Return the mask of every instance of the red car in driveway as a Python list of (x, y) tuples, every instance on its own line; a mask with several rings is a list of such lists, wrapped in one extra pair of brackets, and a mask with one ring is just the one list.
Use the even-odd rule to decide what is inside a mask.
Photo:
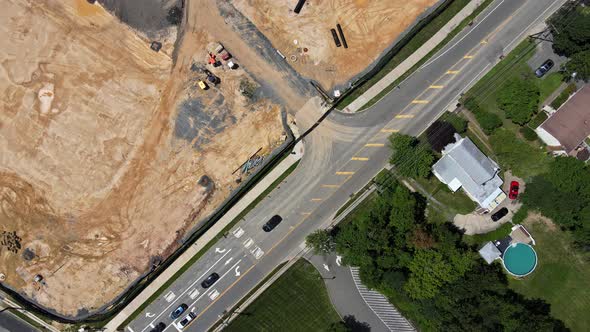
[(510, 183), (509, 198), (509, 199), (513, 200), (517, 198), (519, 190), (519, 184), (517, 181), (513, 181)]

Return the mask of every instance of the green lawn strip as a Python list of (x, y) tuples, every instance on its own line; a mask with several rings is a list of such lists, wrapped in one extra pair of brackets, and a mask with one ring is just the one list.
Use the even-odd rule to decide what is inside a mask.
[(331, 303), (324, 283), (318, 271), (310, 263), (303, 259), (299, 259), (294, 265), (281, 276), (233, 321), (224, 330), (229, 331), (325, 331), (329, 329), (330, 325), (341, 320)]
[(352, 195), (351, 196), (349, 200), (338, 210), (334, 218), (338, 217), (342, 212), (343, 212), (367, 190), (373, 183), (371, 180), (370, 182), (366, 184), (363, 188)]
[[(249, 292), (239, 301), (236, 304), (230, 311), (225, 314), (240, 314), (240, 313), (232, 311), (239, 307), (255, 293), (259, 289), (269, 280), (282, 268), (289, 262), (283, 262), (277, 266), (274, 270), (263, 279)], [(220, 320), (210, 327), (210, 331), (215, 330), (221, 323), (222, 325), (222, 320)], [(224, 320), (225, 318), (228, 316), (224, 316)]]
[(558, 72), (554, 72), (546, 76), (541, 79), (535, 79), (539, 88), (540, 92), (539, 99), (541, 103), (546, 100), (549, 96), (561, 86), (563, 82), (563, 77), (562, 73)]
[(514, 225), (508, 222), (503, 224), (497, 229), (484, 234), (466, 235), (462, 238), (466, 243), (476, 245), (483, 245), (485, 242), (497, 240), (501, 239), (509, 235), (513, 226)]
[(452, 214), (467, 214), (472, 212), (476, 208), (475, 204), (463, 191), (451, 192), (446, 185), (441, 183), (436, 177), (432, 176), (427, 179), (423, 178), (418, 178), (414, 180), (427, 191), (432, 197), (445, 206), (447, 211)]
[[(476, 9), (473, 13), (462, 21), (456, 28), (451, 31), (448, 36), (431, 51), (411, 68), (403, 74), (391, 84), (382, 91), (363, 106), (360, 110), (367, 109), (375, 104), (392, 90), (399, 84), (412, 74), (426, 62), (449, 42), (483, 11), (494, 0), (486, 0), (479, 6)], [(454, 17), (465, 5), (464, 3), (463, 6), (453, 14)], [(438, 31), (434, 31), (431, 37)], [(449, 18), (441, 27), (448, 22)], [(405, 58), (399, 62), (399, 63), (403, 62)], [(418, 45), (417, 49), (422, 45)], [(409, 57), (411, 53), (405, 57)]]
[[(381, 68), (376, 74), (338, 102), (336, 106), (339, 109), (343, 109), (365, 92), (411, 55), (427, 41), (453, 17), (470, 2), (467, 0), (455, 0), (435, 18), (418, 32), (414, 36), (410, 41), (400, 49), (398, 53), (394, 55), (388, 63)], [(492, 2), (492, 0), (487, 0), (476, 9), (475, 13), (466, 19), (455, 29), (450, 34), (446, 39), (415, 66), (404, 75), (408, 75), (420, 66), (457, 34), (476, 16)], [(389, 92), (395, 85), (386, 88)], [(366, 104), (363, 109), (367, 107)]]
[(534, 272), (522, 280), (510, 279), (510, 287), (529, 298), (541, 298), (550, 303), (552, 315), (564, 321), (567, 326), (573, 331), (587, 331), (590, 324), (590, 289), (587, 284), (590, 279), (590, 254), (584, 252), (573, 247), (573, 241), (571, 233), (560, 231), (558, 227), (548, 225), (542, 222), (533, 222), (536, 217), (529, 217), (525, 223), (537, 243), (534, 247), (538, 256), (538, 264)]
[(288, 176), (293, 172), (299, 163), (299, 160), (292, 165), (278, 178), (262, 193), (251, 203), (218, 234), (210, 241), (195, 255), (169, 279), (131, 315), (118, 327), (123, 328), (136, 318), (146, 307), (156, 299), (179, 277), (184, 273), (197, 261), (226, 233), (261, 201), (277, 186)]

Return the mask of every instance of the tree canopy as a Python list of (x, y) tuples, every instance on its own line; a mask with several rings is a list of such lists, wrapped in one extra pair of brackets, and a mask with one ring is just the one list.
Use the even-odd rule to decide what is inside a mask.
[(521, 125), (526, 124), (538, 110), (539, 98), (540, 93), (538, 87), (533, 80), (515, 79), (517, 78), (511, 80), (500, 89), (497, 96), (497, 101), (498, 105), (505, 113), (507, 118), (510, 119), (514, 123)]
[(390, 161), (396, 168), (397, 172), (401, 175), (407, 177), (428, 177), (431, 171), (431, 167), (434, 161), (434, 156), (428, 145), (420, 144), (419, 140), (412, 136), (399, 134), (394, 134), (390, 136), (390, 142), (392, 150), (392, 155)]
[(333, 251), (335, 247), (335, 245), (328, 231), (324, 229), (319, 229), (310, 234), (306, 238), (306, 244), (312, 248), (315, 253), (320, 254), (325, 254), (329, 253)]
[(588, 50), (590, 50), (590, 15), (579, 7), (572, 7), (572, 5), (565, 5), (550, 21), (550, 25), (554, 39), (553, 48), (556, 53), (571, 57), (573, 54)]
[(550, 316), (549, 305), (542, 301), (525, 299), (511, 290), (500, 265), (487, 265), (477, 255), (473, 249), (466, 246), (462, 241), (462, 234), (451, 223), (435, 224), (426, 220), (424, 213), (425, 205), (424, 198), (408, 190), (382, 173), (374, 182), (379, 186), (378, 195), (360, 208), (353, 219), (338, 226), (335, 232), (336, 249), (343, 257), (343, 262), (359, 267), (361, 279), (365, 285), (378, 290), (390, 299), (404, 315), (417, 324), (420, 330), (476, 331), (529, 330), (541, 331), (564, 330), (563, 324)]
[(465, 107), (474, 114), (478, 123), (484, 132), (488, 135), (492, 134), (496, 129), (502, 126), (502, 119), (497, 115), (493, 113), (487, 111), (482, 107), (478, 104), (474, 98), (468, 98), (465, 102)]
[(567, 76), (570, 77), (576, 72), (576, 78), (582, 80), (586, 81), (590, 80), (590, 50), (588, 50), (573, 54), (571, 57), (563, 66), (564, 71)]

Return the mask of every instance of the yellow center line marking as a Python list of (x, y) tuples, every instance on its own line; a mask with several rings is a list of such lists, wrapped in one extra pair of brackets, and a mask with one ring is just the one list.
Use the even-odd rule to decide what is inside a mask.
[(415, 104), (426, 104), (430, 102), (427, 100), (414, 100), (410, 103)]
[(459, 73), (459, 70), (449, 70), (445, 73), (450, 74), (455, 74)]
[(302, 212), (301, 215), (307, 216), (311, 214), (310, 212)]
[(351, 171), (339, 171), (334, 174), (339, 175), (352, 175), (355, 173)]
[(488, 43), (487, 40), (483, 40), (479, 43), (482, 44), (487, 44)]
[(381, 129), (381, 132), (388, 133), (396, 133), (400, 131), (396, 129), (395, 129)]
[[(202, 315), (206, 312), (232, 288), (256, 266), (259, 262), (254, 262), (254, 264), (243, 273), (231, 284), (222, 292), (206, 307), (195, 317), (195, 320), (199, 319)], [(280, 239), (268, 250), (264, 256), (268, 255), (271, 252), (281, 243), (309, 217), (312, 213), (303, 213), (307, 215), (286, 234)], [(512, 15), (498, 27), (492, 32), (485, 37), (490, 38), (496, 34), (509, 20), (525, 6), (522, 6)], [(367, 147), (382, 147), (386, 144), (369, 143), (364, 146)], [(480, 44), (487, 44), (487, 40), (483, 40)], [(353, 176), (348, 176), (343, 184), (351, 178)], [(437, 81), (441, 80), (445, 75), (441, 75)], [(329, 197), (339, 191), (335, 191), (328, 196)], [(475, 47), (468, 52), (470, 53), (477, 48)], [(420, 94), (420, 96), (424, 94), (426, 90)], [(411, 105), (407, 105), (404, 110), (409, 106)], [(361, 148), (359, 151), (363, 150)], [(314, 212), (317, 208), (313, 210)]]
[(471, 59), (475, 57), (471, 55), (470, 55), (466, 55), (462, 58), (467, 59)]
[(316, 201), (321, 201), (324, 199), (320, 198), (312, 198), (311, 201), (318, 202)]
[(327, 184), (322, 184), (321, 187), (326, 188), (339, 188), (340, 186), (341, 185)]
[(403, 115), (399, 114), (401, 115), (396, 115), (395, 118), (402, 119), (407, 119), (412, 118), (415, 116), (413, 115), (407, 114)]
[(356, 161), (368, 161), (369, 159), (370, 158), (362, 157), (352, 157), (351, 160)]
[(442, 85), (432, 85), (428, 88), (431, 89), (441, 89), (445, 87)]

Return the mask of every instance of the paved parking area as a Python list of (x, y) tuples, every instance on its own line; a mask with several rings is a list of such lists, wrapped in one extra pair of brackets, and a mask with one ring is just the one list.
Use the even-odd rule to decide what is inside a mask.
[(545, 76), (551, 73), (558, 71), (562, 63), (568, 60), (566, 57), (560, 56), (554, 53), (550, 42), (546, 41), (543, 41), (538, 44), (535, 54), (527, 61), (527, 63), (531, 69), (531, 74), (548, 59), (552, 59), (555, 63), (553, 67)]

